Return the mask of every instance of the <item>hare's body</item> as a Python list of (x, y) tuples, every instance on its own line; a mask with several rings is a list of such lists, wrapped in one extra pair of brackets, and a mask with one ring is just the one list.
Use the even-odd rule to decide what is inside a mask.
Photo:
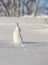
[(22, 39), (20, 32), (20, 29), (17, 25), (16, 28), (13, 34), (13, 43), (17, 44), (21, 44), (23, 40)]

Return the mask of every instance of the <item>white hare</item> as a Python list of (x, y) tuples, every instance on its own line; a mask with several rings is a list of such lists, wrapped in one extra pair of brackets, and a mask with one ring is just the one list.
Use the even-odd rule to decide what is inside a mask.
[(21, 32), (20, 34), (21, 30), (18, 23), (16, 23), (16, 27), (14, 32), (13, 33), (13, 43), (16, 44), (21, 44), (23, 41), (21, 36)]

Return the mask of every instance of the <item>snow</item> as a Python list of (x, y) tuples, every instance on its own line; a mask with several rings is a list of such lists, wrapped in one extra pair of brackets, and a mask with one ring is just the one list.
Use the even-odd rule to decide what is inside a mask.
[(48, 18), (48, 15), (42, 15), (34, 17), (32, 16), (34, 15), (26, 15), (23, 17), (30, 18)]
[[(23, 18), (10, 17), (4, 18), (6, 17), (0, 17), (0, 42), (2, 40), (10, 42), (14, 41), (13, 40), (13, 33), (15, 29), (16, 25), (16, 22), (18, 22), (21, 29), (21, 35), (23, 39), (24, 42), (48, 42), (48, 25), (44, 19), (45, 18), (40, 19), (34, 18), (25, 18), (21, 17)], [(48, 22), (48, 19), (47, 20)]]
[(41, 16), (36, 16), (36, 18), (48, 18), (48, 15), (39, 15)]
[[(4, 18), (0, 18), (0, 65), (48, 65), (48, 24), (45, 24), (45, 23), (44, 19), (36, 19), (32, 18), (34, 19), (30, 18), (18, 18), (14, 17), (16, 18), (12, 17), (11, 18), (7, 17), (8, 18), (2, 17)], [(16, 46), (13, 45), (12, 40), (13, 31), (15, 30), (15, 23), (18, 22), (19, 22), (21, 29), (21, 33), (23, 40), (24, 41), (22, 45)]]
[(0, 43), (1, 46), (2, 44), (2, 47), (0, 47), (0, 65), (4, 65), (2, 64), (7, 65), (48, 65), (48, 43), (38, 42), (36, 42), (32, 43), (34, 42), (28, 43), (24, 43), (24, 47), (19, 46), (17, 47), (6, 45), (8, 44), (4, 42), (4, 44), (2, 43), (3, 44)]
[[(48, 24), (33, 24), (29, 25), (20, 25), (21, 31), (21, 35), (23, 39), (24, 42), (48, 42)], [(4, 41), (8, 40), (6, 41), (11, 42), (13, 41), (13, 33), (15, 29), (15, 25), (2, 25), (4, 26), (0, 26), (0, 40), (6, 40)]]

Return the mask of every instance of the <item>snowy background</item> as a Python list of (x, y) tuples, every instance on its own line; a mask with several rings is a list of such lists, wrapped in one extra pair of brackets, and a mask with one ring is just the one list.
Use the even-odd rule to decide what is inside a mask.
[(12, 39), (13, 33), (15, 29), (16, 25), (16, 22), (20, 22), (19, 23), (21, 30), (21, 34), (23, 38), (23, 41), (26, 42), (40, 42), (38, 41), (43, 42), (47, 42), (48, 40), (48, 23), (47, 25), (48, 21), (48, 18), (47, 21), (43, 18), (42, 19), (40, 18), (36, 19), (38, 18), (30, 18), (26, 17), (28, 18), (22, 17), (18, 18), (14, 17), (7, 17), (5, 20), (5, 17), (0, 17), (0, 40), (3, 41), (1, 40), (10, 42), (14, 41)]
[[(10, 17), (0, 17), (0, 65), (48, 65), (48, 25), (43, 17), (42, 19), (40, 18), (36, 19), (38, 18), (24, 18), (20, 17), (22, 18)], [(15, 30), (16, 22), (19, 22), (21, 30), (21, 34), (24, 42), (23, 45), (24, 43), (24, 47), (18, 46), (19, 47), (14, 47), (12, 44), (12, 40), (13, 42), (12, 38), (14, 30)], [(47, 21), (48, 23), (48, 18)]]

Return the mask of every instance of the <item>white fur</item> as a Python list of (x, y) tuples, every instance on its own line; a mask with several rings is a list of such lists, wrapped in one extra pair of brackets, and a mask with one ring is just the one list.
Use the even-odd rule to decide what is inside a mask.
[(20, 29), (17, 25), (16, 28), (14, 32), (13, 33), (13, 43), (16, 44), (21, 44), (23, 40), (22, 39), (20, 32)]

